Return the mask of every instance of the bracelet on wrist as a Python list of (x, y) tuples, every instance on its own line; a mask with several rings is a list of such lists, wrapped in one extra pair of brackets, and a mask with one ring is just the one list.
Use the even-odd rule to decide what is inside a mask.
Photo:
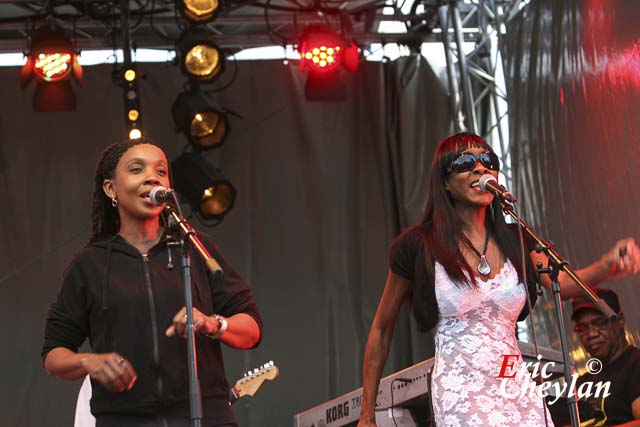
[(212, 339), (219, 339), (225, 332), (227, 330), (228, 324), (227, 320), (223, 317), (219, 315), (215, 314), (212, 316), (218, 323), (218, 329), (216, 333), (212, 335), (207, 334), (208, 337)]

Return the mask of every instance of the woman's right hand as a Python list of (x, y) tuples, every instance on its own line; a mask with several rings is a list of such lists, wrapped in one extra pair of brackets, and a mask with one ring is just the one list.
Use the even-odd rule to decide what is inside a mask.
[(366, 420), (362, 418), (358, 421), (357, 427), (377, 427), (376, 423), (375, 421), (367, 420)]
[(135, 383), (137, 375), (131, 364), (123, 357), (117, 353), (86, 353), (82, 359), (82, 365), (90, 377), (100, 383), (108, 390), (112, 392), (122, 392), (131, 389)]

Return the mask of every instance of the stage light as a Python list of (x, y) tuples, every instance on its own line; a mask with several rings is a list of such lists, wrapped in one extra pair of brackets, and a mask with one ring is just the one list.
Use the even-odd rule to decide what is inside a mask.
[(342, 47), (338, 44), (334, 43), (328, 44), (319, 44), (315, 45), (307, 42), (302, 44), (300, 49), (301, 59), (301, 69), (304, 70), (305, 66), (317, 72), (321, 72), (330, 71), (340, 66), (342, 58), (341, 55), (341, 51)]
[(21, 88), (24, 89), (34, 77), (38, 80), (33, 102), (34, 111), (41, 112), (66, 111), (73, 111), (76, 107), (76, 99), (70, 84), (70, 76), (74, 78), (80, 87), (82, 84), (82, 69), (77, 58), (77, 53), (71, 41), (62, 28), (55, 26), (44, 25), (34, 32), (25, 64), (21, 70)]
[(112, 76), (115, 83), (123, 89), (123, 96), (125, 119), (126, 128), (130, 139), (136, 139), (141, 137), (142, 133), (141, 107), (140, 102), (138, 79), (139, 76), (133, 62), (114, 69)]
[(142, 137), (142, 133), (139, 129), (135, 128), (134, 128), (130, 130), (129, 135), (129, 139), (138, 139)]
[(138, 120), (139, 116), (139, 111), (135, 109), (131, 109), (128, 113), (128, 117), (129, 121), (134, 122)]
[(136, 74), (135, 70), (131, 69), (129, 69), (124, 72), (124, 78), (127, 82), (131, 82), (135, 80), (136, 76)]
[(236, 195), (236, 189), (228, 179), (223, 176), (222, 171), (208, 163), (200, 153), (184, 153), (171, 163), (174, 179), (174, 187), (178, 193), (185, 198), (193, 211), (206, 220), (221, 220), (234, 206)]
[(342, 66), (348, 70), (354, 72), (358, 70), (359, 54), (358, 49), (352, 41), (344, 39), (328, 29), (314, 29), (313, 28), (305, 31), (300, 40), (299, 47), (301, 58), (300, 68), (303, 72), (306, 68), (311, 72), (330, 72), (338, 69)]
[(48, 54), (40, 53), (36, 59), (34, 66), (34, 71), (37, 77), (46, 81), (53, 82), (61, 80), (67, 77), (71, 72), (72, 54), (68, 53), (56, 53)]
[(199, 30), (195, 31), (185, 31), (175, 46), (182, 73), (190, 79), (200, 82), (210, 82), (216, 79), (224, 70), (224, 56), (219, 48), (211, 39), (209, 34), (204, 31)]
[(354, 72), (358, 70), (359, 58), (359, 50), (352, 41), (339, 36), (334, 32), (325, 28), (308, 28), (300, 39), (299, 50), (301, 58), (300, 65), (300, 71), (308, 71), (307, 80), (305, 86), (305, 98), (310, 101), (333, 101), (346, 99), (346, 88), (339, 75), (342, 68)]
[(201, 150), (213, 149), (221, 146), (226, 139), (230, 131), (230, 127), (227, 112), (217, 106), (209, 96), (197, 90), (190, 90), (179, 95), (172, 107), (172, 113), (176, 127), (176, 131), (184, 134), (191, 143)]
[(220, 7), (219, 0), (178, 0), (178, 7), (181, 11), (183, 16), (188, 20), (196, 24), (200, 24), (205, 23), (214, 19)]

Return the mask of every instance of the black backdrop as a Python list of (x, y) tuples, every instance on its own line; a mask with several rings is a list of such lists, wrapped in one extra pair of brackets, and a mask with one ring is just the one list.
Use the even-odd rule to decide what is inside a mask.
[[(640, 168), (640, 48), (640, 2), (620, 0), (604, 2), (592, 0), (539, 0), (531, 3), (509, 28), (507, 70), (512, 158), (516, 191), (523, 203), (523, 215), (548, 238), (555, 242), (560, 252), (577, 268), (595, 260), (619, 238), (630, 236), (640, 240)], [(612, 284), (605, 284), (618, 292), (625, 316), (629, 339), (637, 345), (640, 337), (640, 312), (636, 309), (640, 296), (637, 276)], [(552, 304), (540, 302), (536, 308), (544, 342), (559, 347)], [(574, 356), (581, 369), (585, 356), (573, 336)]]
[[(266, 384), (256, 397), (233, 405), (242, 426), (284, 426), (292, 424), (292, 415), (360, 386), (364, 343), (386, 277), (388, 244), (400, 229), (418, 219), (424, 199), (428, 166), (436, 142), (451, 131), (446, 91), (425, 62), (414, 56), (394, 63), (365, 63), (358, 73), (345, 75), (350, 100), (339, 103), (308, 103), (303, 96), (304, 78), (293, 64), (285, 65), (279, 61), (240, 62), (237, 81), (218, 96), (222, 105), (243, 115), (243, 120), (232, 119), (232, 134), (224, 146), (206, 157), (221, 167), (239, 190), (235, 208), (218, 228), (208, 229), (237, 269), (251, 282), (265, 322), (262, 345), (254, 351), (224, 350), (228, 378), (232, 382), (248, 369), (273, 359), (282, 373), (277, 380)], [(63, 267), (88, 238), (92, 178), (97, 157), (105, 145), (120, 139), (125, 134), (121, 90), (111, 83), (111, 65), (85, 67), (85, 88), (77, 89), (78, 107), (75, 113), (32, 113), (31, 104), (32, 87), (23, 92), (18, 87), (18, 68), (0, 68), (0, 192), (3, 200), (0, 221), (0, 318), (2, 329), (0, 417), (3, 426), (71, 426), (79, 382), (70, 383), (47, 376), (39, 357), (45, 311), (55, 295)], [(176, 68), (168, 64), (142, 64), (142, 114), (145, 133), (165, 148), (171, 160), (180, 153), (186, 141), (174, 132), (169, 109), (185, 81)], [(406, 313), (400, 318), (386, 374), (402, 368), (432, 355), (432, 337), (416, 333)]]
[[(360, 386), (363, 346), (385, 278), (387, 245), (401, 228), (417, 220), (424, 200), (429, 161), (437, 141), (451, 131), (446, 91), (425, 62), (411, 58), (388, 64), (364, 64), (359, 73), (346, 75), (350, 101), (342, 103), (307, 103), (302, 96), (304, 80), (293, 63), (287, 66), (277, 61), (240, 63), (238, 80), (219, 96), (223, 105), (244, 115), (244, 120), (234, 120), (230, 141), (207, 158), (221, 166), (240, 191), (236, 207), (220, 226), (210, 231), (234, 265), (252, 283), (265, 320), (264, 340), (258, 350), (225, 352), (229, 380), (272, 358), (281, 369), (280, 379), (266, 385), (255, 398), (239, 402), (233, 407), (242, 426), (289, 426), (293, 414)], [(611, 1), (533, 1), (509, 27), (507, 74), (515, 192), (523, 203), (524, 214), (578, 267), (595, 259), (618, 238), (639, 235), (640, 194), (638, 190), (640, 151), (638, 122), (640, 77), (638, 54), (640, 3), (621, 0)], [(101, 148), (124, 135), (121, 91), (111, 84), (111, 66), (86, 67), (86, 86), (77, 92), (80, 102), (76, 113), (39, 114), (31, 113), (31, 87), (25, 93), (18, 89), (18, 68), (0, 69), (0, 194), (2, 198), (0, 221), (0, 319), (4, 349), (0, 354), (0, 418), (3, 426), (70, 426), (79, 383), (68, 383), (46, 376), (39, 355), (45, 309), (55, 295), (62, 269), (88, 236), (92, 173)], [(169, 110), (184, 81), (175, 68), (167, 64), (145, 64), (142, 91), (144, 130), (174, 158), (184, 147), (183, 138), (174, 134)], [(432, 337), (416, 333), (408, 316), (400, 317), (386, 374), (432, 355)], [(637, 342), (640, 325), (638, 278), (614, 285), (620, 295), (631, 339)], [(545, 344), (555, 344), (551, 306), (543, 301), (537, 305)]]

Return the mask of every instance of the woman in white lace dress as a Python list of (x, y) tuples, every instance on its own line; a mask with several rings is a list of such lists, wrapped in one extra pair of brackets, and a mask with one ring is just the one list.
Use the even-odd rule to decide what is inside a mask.
[[(469, 133), (460, 133), (448, 137), (439, 144), (432, 163), (430, 189), (424, 216), (420, 224), (407, 229), (392, 243), (388, 279), (368, 337), (363, 370), (363, 400), (359, 427), (375, 426), (375, 398), (381, 374), (387, 358), (397, 315), (403, 303), (409, 301), (420, 330), (436, 329), (436, 358), (431, 383), (435, 422), (440, 426), (538, 426), (553, 425), (541, 398), (525, 393), (523, 397), (519, 391), (533, 380), (523, 371), (513, 379), (498, 379), (505, 356), (509, 354), (507, 376), (517, 372), (522, 362), (515, 335), (515, 322), (527, 316), (526, 294), (535, 302), (535, 283), (539, 281), (548, 288), (550, 279), (537, 276), (532, 266), (539, 261), (546, 263), (545, 256), (536, 253), (530, 243), (525, 243), (530, 256), (523, 269), (520, 260), (520, 248), (516, 227), (506, 224), (498, 202), (492, 194), (481, 191), (477, 183), (482, 175), (489, 174), (497, 178), (500, 161), (482, 137)], [(577, 273), (583, 280), (593, 286), (605, 280), (616, 279), (640, 270), (640, 250), (632, 238), (619, 241), (597, 261)], [(563, 298), (577, 295), (581, 292), (562, 272), (559, 279)], [(525, 290), (523, 272), (527, 275), (529, 287)]]

